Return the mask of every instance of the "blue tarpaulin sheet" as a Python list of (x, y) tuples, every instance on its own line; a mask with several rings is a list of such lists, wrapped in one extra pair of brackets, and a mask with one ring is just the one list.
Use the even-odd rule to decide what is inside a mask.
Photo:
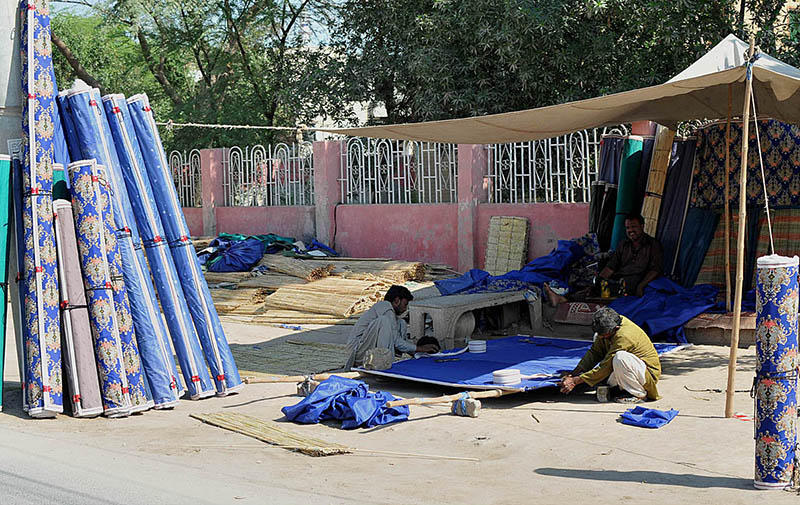
[(327, 420), (341, 420), (343, 429), (363, 427), (371, 427), (408, 420), (409, 406), (390, 408), (385, 407), (386, 402), (395, 400), (394, 396), (386, 392), (370, 392), (365, 382), (333, 376), (321, 383), (311, 394), (295, 405), (284, 407), (282, 411), (290, 421), (306, 424), (312, 424)]
[(667, 411), (646, 408), (641, 406), (636, 407), (628, 410), (621, 415), (621, 422), (625, 424), (647, 428), (656, 429), (661, 427), (667, 424), (678, 415), (679, 411), (675, 409), (671, 409)]
[(683, 324), (715, 306), (718, 289), (708, 284), (701, 284), (689, 289), (683, 287), (665, 277), (661, 277), (648, 284), (642, 297), (629, 296), (615, 300), (609, 306), (621, 314), (627, 317), (643, 329), (650, 337), (668, 339), (683, 343), (687, 342), (683, 329)]
[(207, 263), (208, 270), (212, 272), (247, 272), (262, 259), (265, 250), (264, 243), (257, 238), (253, 237), (240, 241), (229, 241), (223, 245), (217, 246), (220, 248), (216, 257)]
[[(593, 343), (589, 341), (539, 337), (514, 336), (488, 341), (486, 353), (474, 353), (466, 352), (450, 357), (424, 357), (395, 362), (392, 367), (386, 370), (376, 370), (356, 369), (359, 371), (371, 374), (455, 387), (464, 387), (470, 389), (518, 389), (527, 391), (558, 384), (560, 371), (572, 371)], [(493, 383), (492, 372), (501, 369), (519, 369), (522, 376), (540, 374), (549, 376), (540, 378), (526, 379), (516, 385), (501, 388)], [(674, 351), (682, 347), (674, 344), (655, 343), (659, 355)]]
[(509, 272), (501, 276), (492, 276), (485, 271), (474, 269), (457, 278), (437, 281), (434, 283), (442, 295), (461, 294), (466, 294), (495, 291), (516, 291), (534, 286), (541, 287), (543, 283), (556, 280), (567, 284), (570, 266), (585, 255), (584, 248), (574, 241), (560, 240), (556, 248), (549, 254), (536, 259), (525, 265), (522, 269)]

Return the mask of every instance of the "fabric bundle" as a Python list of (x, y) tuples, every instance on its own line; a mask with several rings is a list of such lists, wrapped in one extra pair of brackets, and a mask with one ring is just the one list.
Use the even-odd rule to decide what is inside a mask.
[(111, 211), (108, 192), (100, 182), (101, 172), (94, 159), (70, 163), (68, 169), (71, 182), (79, 253), (82, 271), (99, 375), (104, 414), (109, 417), (118, 417), (130, 414), (132, 405), (129, 384), (124, 364), (125, 352), (121, 338), (118, 318), (114, 303), (114, 293), (109, 262), (109, 249), (116, 249), (115, 245), (106, 243), (110, 240), (115, 243), (114, 233), (108, 233), (106, 228), (107, 216)]
[(166, 239), (170, 248), (177, 270), (183, 282), (183, 290), (208, 363), (219, 396), (237, 391), (243, 385), (195, 252), (177, 194), (153, 115), (146, 95), (137, 95), (128, 99), (129, 108), (155, 198), (162, 220)]
[(678, 415), (679, 411), (675, 409), (671, 409), (667, 411), (656, 409), (648, 408), (641, 406), (637, 406), (627, 410), (620, 415), (621, 423), (629, 425), (653, 429), (659, 428), (667, 424)]
[(384, 392), (369, 393), (368, 386), (362, 381), (332, 376), (328, 380), (322, 381), (312, 393), (295, 405), (284, 407), (282, 411), (289, 421), (305, 424), (312, 424), (327, 420), (342, 420), (342, 429), (365, 428), (407, 420), (409, 415), (409, 406), (387, 408), (385, 404), (395, 399), (390, 393)]
[[(171, 407), (177, 402), (182, 390), (177, 380), (177, 372), (172, 354), (163, 352), (163, 343), (156, 342), (164, 337), (158, 335), (157, 328), (163, 328), (163, 323), (156, 307), (155, 293), (147, 267), (131, 205), (119, 167), (120, 163), (109, 126), (103, 111), (99, 90), (84, 88), (71, 90), (67, 95), (68, 110), (78, 141), (82, 156), (86, 159), (96, 159), (98, 164), (104, 166), (110, 190), (115, 232), (121, 258), (121, 268), (132, 314), (133, 330), (147, 354), (148, 373), (152, 374), (154, 387), (153, 398), (160, 408)], [(126, 304), (122, 296), (118, 294), (117, 299), (124, 313)], [(168, 375), (170, 380), (161, 380)], [(205, 391), (211, 386), (200, 388)]]
[(8, 293), (9, 222), (11, 203), (11, 160), (9, 156), (0, 155), (0, 280), (0, 296), (2, 297), (0, 309), (0, 351), (0, 411), (2, 411), (3, 378), (4, 368), (6, 329)]
[(656, 237), (662, 245), (663, 251), (663, 266), (666, 274), (672, 275), (676, 256), (686, 249), (680, 242), (685, 223), (692, 223), (687, 217), (687, 209), (693, 174), (696, 142), (694, 138), (673, 141), (669, 164), (663, 190), (663, 196), (659, 216)]
[[(195, 399), (213, 395), (215, 390), (204, 359), (203, 354), (174, 263), (168, 247), (136, 135), (132, 125), (126, 101), (122, 95), (108, 95), (102, 100), (117, 151), (122, 175), (135, 219), (156, 285), (163, 310), (191, 398)], [(177, 373), (164, 326), (153, 294), (144, 298), (148, 305), (136, 310), (146, 310), (149, 314), (138, 314), (141, 319), (151, 318), (159, 324), (151, 326), (152, 338), (139, 339), (154, 398), (169, 399), (158, 391), (168, 392), (171, 384), (177, 383)], [(141, 249), (137, 249), (137, 254), (143, 254)], [(141, 264), (145, 264), (142, 256)]]
[(68, 400), (73, 415), (77, 417), (90, 417), (102, 414), (103, 410), (89, 318), (81, 273), (80, 259), (78, 258), (77, 245), (71, 202), (64, 200), (55, 200), (53, 204), (55, 213), (54, 220), (59, 268), (59, 284), (61, 295), (61, 311), (63, 361), (66, 379), (65, 388), (69, 393)]
[(625, 140), (623, 151), (616, 204), (616, 211), (610, 245), (610, 249), (616, 249), (617, 245), (625, 238), (626, 232), (624, 223), (626, 216), (632, 213), (638, 213), (641, 207), (636, 209), (639, 172), (641, 168), (643, 141), (642, 137), (630, 136)]
[(755, 463), (755, 487), (759, 489), (782, 489), (791, 485), (794, 471), (797, 437), (797, 383), (798, 347), (798, 256), (790, 258), (776, 255), (758, 257), (757, 266), (756, 310), (757, 314), (756, 339), (757, 364), (754, 384), (756, 408)]
[(589, 231), (597, 233), (599, 243), (602, 250), (608, 250), (610, 245), (616, 209), (616, 202), (623, 145), (625, 138), (616, 136), (604, 136), (601, 143), (600, 164), (600, 170), (597, 181), (592, 185), (592, 200), (590, 206), (590, 224)]
[(52, 192), (52, 176), (55, 148), (54, 136), (56, 115), (50, 34), (49, 3), (45, 0), (22, 0), (21, 5), (22, 18), (20, 43), (22, 68), (22, 90), (27, 99), (23, 104), (22, 190), (22, 225), (19, 234), (23, 244), (21, 277), (22, 319), (24, 366), (22, 370), (23, 396), (23, 407), (31, 417), (51, 417), (63, 411), (60, 332), (59, 328), (57, 263), (53, 225)]

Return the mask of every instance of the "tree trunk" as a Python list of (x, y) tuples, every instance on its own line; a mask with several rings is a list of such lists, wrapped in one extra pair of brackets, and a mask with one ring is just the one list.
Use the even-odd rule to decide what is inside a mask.
[(86, 71), (77, 58), (60, 38), (53, 32), (51, 32), (51, 41), (58, 49), (67, 61), (74, 71), (76, 75), (90, 86), (99, 89), (101, 94), (105, 94), (104, 89), (100, 82)]

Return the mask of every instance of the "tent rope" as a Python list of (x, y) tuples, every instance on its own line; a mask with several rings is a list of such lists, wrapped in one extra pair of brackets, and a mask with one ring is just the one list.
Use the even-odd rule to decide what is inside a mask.
[(771, 254), (775, 255), (773, 236), (773, 232), (771, 222), (768, 193), (766, 185), (765, 174), (758, 124), (758, 119), (754, 94), (751, 87), (750, 93), (753, 112), (754, 124), (754, 128), (756, 136), (761, 174), (766, 216), (770, 242), (770, 248)]

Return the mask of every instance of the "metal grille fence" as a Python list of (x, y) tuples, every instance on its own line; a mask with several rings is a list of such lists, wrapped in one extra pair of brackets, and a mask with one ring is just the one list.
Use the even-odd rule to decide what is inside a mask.
[(195, 149), (188, 153), (173, 150), (168, 157), (169, 164), (180, 202), (182, 207), (202, 207), (201, 170), (199, 150)]
[[(602, 135), (609, 132), (592, 129), (578, 132), (555, 138), (510, 144), (489, 144), (488, 169), (489, 201), (495, 203), (581, 203), (590, 201), (591, 184), (597, 177), (600, 161), (600, 142)], [(611, 130), (616, 133), (626, 134), (627, 130), (623, 126)]]
[(313, 151), (311, 142), (305, 142), (301, 144), (287, 144), (283, 143), (268, 146), (258, 145), (242, 148), (237, 146), (223, 150), (223, 185), (225, 206), (289, 206), (314, 205), (314, 184)]
[(341, 202), (349, 204), (400, 204), (423, 203), (448, 203), (457, 201), (457, 148), (455, 144), (448, 144), (378, 139), (351, 138), (341, 144)]

